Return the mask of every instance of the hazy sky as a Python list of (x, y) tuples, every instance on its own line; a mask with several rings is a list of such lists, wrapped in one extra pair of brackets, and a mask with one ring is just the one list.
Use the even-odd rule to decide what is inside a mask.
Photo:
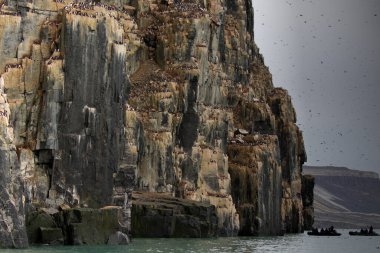
[(298, 115), (298, 124), (303, 131), (308, 158), (307, 165), (325, 165), (346, 166), (353, 169), (380, 171), (380, 0), (314, 0), (310, 1), (296, 0), (253, 0), (255, 19), (255, 39), (272, 73), (275, 86), (281, 86), (289, 90)]

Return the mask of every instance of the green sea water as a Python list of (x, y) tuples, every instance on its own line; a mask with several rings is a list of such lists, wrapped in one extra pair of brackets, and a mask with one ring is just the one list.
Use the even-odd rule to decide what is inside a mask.
[(224, 253), (236, 252), (240, 253), (249, 252), (277, 252), (302, 253), (306, 252), (317, 253), (331, 252), (358, 253), (380, 253), (380, 237), (355, 237), (349, 236), (347, 231), (341, 231), (343, 236), (337, 237), (317, 237), (304, 234), (288, 235), (280, 237), (241, 237), (227, 238), (205, 239), (134, 239), (130, 245), (124, 246), (61, 246), (57, 247), (47, 246), (32, 247), (24, 250), (0, 250), (1, 253), (130, 253), (138, 253), (142, 252), (159, 253), (203, 253), (207, 252)]

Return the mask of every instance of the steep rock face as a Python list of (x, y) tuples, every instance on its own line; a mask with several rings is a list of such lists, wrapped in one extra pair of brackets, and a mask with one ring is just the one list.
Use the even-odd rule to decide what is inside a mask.
[[(101, 4), (95, 6), (82, 3), (74, 4), (49, 1), (30, 2), (26, 1), (9, 1), (8, 5), (1, 4), (0, 28), (1, 46), (1, 77), (2, 91), (7, 97), (7, 113), (3, 113), (7, 119), (2, 133), (7, 145), (3, 150), (5, 158), (1, 160), (2, 173), (14, 173), (13, 177), (2, 191), (6, 192), (13, 188), (9, 184), (21, 177), (25, 187), (23, 192), (14, 192), (17, 201), (24, 198), (26, 207), (45, 205), (49, 207), (55, 207), (63, 203), (73, 206), (83, 206), (100, 207), (112, 203), (114, 186), (113, 175), (116, 171), (125, 145), (124, 126), (124, 109), (126, 102), (129, 71), (133, 71), (137, 62), (133, 59), (140, 46), (140, 40), (131, 31), (136, 28), (136, 24), (126, 11), (120, 11)], [(16, 233), (19, 228), (25, 230), (23, 222), (23, 210), (17, 210), (22, 207), (13, 201), (8, 201), (16, 210), (11, 218), (5, 217), (6, 222), (12, 222), (15, 228), (8, 227), (5, 232), (11, 229)], [(4, 246), (11, 246), (6, 238)], [(13, 131), (14, 137), (6, 136)], [(13, 207), (3, 208), (8, 212)], [(26, 242), (25, 232), (23, 238)], [(15, 242), (20, 246), (24, 244)], [(6, 175), (3, 180), (8, 180)]]
[(11, 247), (22, 248), (28, 246), (24, 221), (24, 211), (23, 184), (22, 178), (20, 176), (20, 167), (18, 161), (15, 145), (13, 143), (14, 139), (13, 130), (9, 125), (10, 108), (6, 94), (4, 94), (4, 81), (2, 77), (0, 77), (0, 166), (0, 220), (0, 248), (5, 247)]
[[(7, 106), (1, 138), (5, 140), (1, 152), (6, 159), (1, 159), (2, 173), (15, 175), (1, 177), (6, 181), (1, 191), (12, 191), (18, 201), (24, 195), (27, 211), (34, 206), (56, 207), (64, 203), (74, 207), (88, 207), (97, 208), (111, 204), (122, 206), (126, 229), (130, 229), (130, 198), (133, 190), (165, 193), (176, 197), (214, 205), (216, 209), (219, 235), (279, 234), (283, 232), (299, 232), (302, 228), (301, 167), (306, 158), (301, 134), (295, 124), (296, 119), (290, 98), (284, 90), (273, 87), (270, 74), (254, 42), (253, 31), (253, 13), (251, 1), (167, 1), (145, 0), (106, 1), (99, 3), (76, 3), (46, 0), (38, 1), (11, 1), (1, 5), (0, 22), (0, 68), (2, 92), (7, 98), (2, 105)], [(17, 210), (15, 218), (23, 231), (23, 202), (12, 204)], [(21, 178), (24, 188), (15, 189), (9, 185)]]
[(280, 213), (281, 209), (281, 167), (279, 163), (279, 159), (278, 140), (276, 136), (262, 136), (258, 135), (243, 138), (244, 143), (240, 144), (232, 143), (228, 146), (229, 166), (232, 182), (232, 196), (238, 207), (238, 211), (240, 215), (240, 235), (254, 235), (263, 234), (261, 235), (279, 234), (282, 232), (281, 219)]
[(107, 244), (123, 244), (128, 243), (128, 236), (118, 230), (124, 230), (120, 223), (123, 219), (122, 208), (117, 206), (108, 206), (100, 209), (82, 208), (69, 208), (63, 204), (59, 209), (49, 208), (42, 208), (31, 211), (29, 211), (26, 219), (27, 223), (27, 229), (29, 244), (50, 244), (55, 245), (60, 244), (77, 245), (88, 244), (86, 245)]
[(303, 175), (302, 178), (302, 198), (303, 208), (304, 227), (303, 225), (304, 230), (311, 230), (314, 222), (314, 205), (313, 207), (314, 199), (314, 191), (315, 179), (313, 176), (309, 175)]
[(279, 139), (281, 159), (282, 175), (282, 188), (283, 192), (282, 197), (282, 207), (281, 214), (284, 225), (285, 232), (292, 233), (302, 231), (303, 219), (303, 211), (301, 190), (302, 186), (302, 165), (306, 160), (306, 153), (304, 147), (302, 134), (296, 124), (296, 114), (291, 102), (291, 99), (286, 90), (279, 88), (277, 88), (272, 90), (268, 98), (268, 102), (276, 119), (276, 133)]

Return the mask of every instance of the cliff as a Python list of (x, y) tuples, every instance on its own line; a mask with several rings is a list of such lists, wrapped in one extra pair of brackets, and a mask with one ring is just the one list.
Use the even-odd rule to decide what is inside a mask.
[(315, 215), (315, 226), (326, 227), (333, 225), (338, 228), (365, 228), (371, 225), (377, 228), (380, 228), (380, 198), (378, 194), (380, 190), (380, 185), (379, 174), (372, 172), (353, 170), (342, 167), (323, 167), (305, 166), (304, 171), (309, 174), (314, 175), (315, 179), (314, 201)]
[[(302, 135), (296, 124), (296, 115), (289, 96), (285, 90), (273, 87), (271, 76), (254, 41), (252, 4), (250, 0), (187, 1), (129, 0), (115, 0), (85, 3), (59, 0), (11, 0), (0, 3), (0, 110), (1, 198), (2, 208), (0, 230), (0, 241), (2, 246), (22, 247), (26, 245), (24, 213), (29, 214), (44, 208), (57, 208), (62, 205), (97, 209), (111, 204), (122, 207), (120, 221), (126, 231), (130, 231), (132, 192), (159, 193), (200, 204), (199, 211), (205, 203), (214, 206), (217, 219), (217, 234), (228, 236), (235, 235), (280, 234), (287, 232), (301, 232), (303, 224), (302, 184), (301, 177), (302, 165), (306, 159)], [(174, 213), (177, 207), (171, 204), (169, 211)], [(211, 214), (200, 219), (210, 220)]]
[(314, 222), (314, 193), (315, 181), (315, 177), (311, 175), (303, 175), (302, 180), (302, 192), (301, 190), (302, 197), (303, 209), (304, 227), (303, 225), (304, 230), (310, 230), (313, 228)]

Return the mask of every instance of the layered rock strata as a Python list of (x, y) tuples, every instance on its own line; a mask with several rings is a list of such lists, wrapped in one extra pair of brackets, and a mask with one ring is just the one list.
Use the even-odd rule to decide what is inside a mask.
[[(0, 230), (2, 244), (6, 246), (25, 246), (25, 236), (23, 214), (37, 207), (55, 208), (62, 204), (77, 207), (99, 208), (108, 205), (117, 205), (122, 208), (124, 229), (130, 229), (132, 191), (158, 192), (182, 199), (196, 201), (201, 206), (210, 204), (216, 207), (218, 235), (280, 234), (284, 232), (298, 232), (302, 230), (301, 167), (306, 158), (301, 133), (296, 125), (296, 117), (290, 98), (285, 90), (273, 87), (271, 76), (254, 42), (253, 25), (253, 13), (251, 1), (173, 1), (139, 0), (84, 2), (42, 0), (38, 1), (10, 1), (0, 3), (0, 63), (2, 106), (1, 116), (1, 173), (5, 173), (1, 190), (6, 212), (15, 207), (12, 218), (3, 213), (5, 224)], [(15, 225), (19, 240), (7, 239), (9, 223)]]

